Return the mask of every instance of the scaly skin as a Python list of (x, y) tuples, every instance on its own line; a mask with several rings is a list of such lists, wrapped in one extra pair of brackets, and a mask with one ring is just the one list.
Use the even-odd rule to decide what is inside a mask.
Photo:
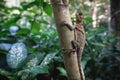
[(63, 26), (67, 26), (71, 31), (74, 30), (74, 40), (70, 43), (72, 43), (73, 49), (70, 51), (76, 51), (77, 55), (78, 64), (79, 68), (80, 76), (81, 76), (81, 80), (85, 80), (85, 78), (84, 73), (82, 68), (81, 63), (82, 54), (85, 43), (85, 33), (83, 25), (83, 20), (82, 13), (78, 13), (77, 11), (76, 16), (76, 23), (75, 27), (72, 26), (65, 22), (62, 23)]

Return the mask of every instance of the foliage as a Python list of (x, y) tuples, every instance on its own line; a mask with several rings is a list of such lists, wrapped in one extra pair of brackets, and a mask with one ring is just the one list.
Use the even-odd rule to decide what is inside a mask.
[[(21, 7), (11, 7), (11, 8), (4, 5), (5, 4), (3, 1), (1, 2), (2, 6), (0, 10), (1, 11), (0, 22), (0, 34), (1, 32), (0, 39), (0, 65), (0, 72), (1, 76), (3, 75), (9, 79), (12, 80), (16, 80), (20, 79), (25, 80), (30, 80), (34, 78), (35, 78), (36, 75), (41, 74), (48, 74), (50, 69), (48, 66), (53, 59), (59, 52), (59, 46), (58, 40), (57, 33), (53, 24), (52, 23), (52, 18), (50, 18), (52, 15), (52, 10), (51, 5), (47, 2), (42, 1), (44, 0), (34, 0), (36, 1), (28, 2), (23, 2), (21, 3)], [(18, 44), (16, 43), (21, 42), (25, 44), (27, 48), (27, 58), (25, 61), (24, 65), (21, 66), (15, 69), (10, 68), (7, 63), (6, 60), (6, 55), (10, 54), (9, 53), (9, 49), (14, 45), (14, 43)], [(13, 54), (17, 54), (18, 51), (21, 52), (18, 54), (24, 54), (24, 53), (19, 51), (18, 49), (17, 52), (12, 50)], [(11, 66), (15, 66), (16, 65), (10, 64)], [(11, 57), (10, 56), (8, 57), (7, 55), (7, 59)], [(50, 17), (46, 16), (49, 15)], [(20, 47), (22, 46), (17, 46)], [(16, 59), (15, 57), (14, 59)], [(17, 64), (16, 62), (15, 64)], [(12, 60), (12, 57), (11, 58)]]
[(118, 48), (119, 46), (116, 45), (116, 38), (113, 36), (108, 36), (107, 28), (106, 30), (105, 27), (101, 26), (93, 29), (91, 29), (86, 33), (87, 37), (86, 46), (84, 47), (86, 47), (83, 54), (84, 54), (83, 62), (84, 66), (84, 70), (86, 75), (86, 79), (89, 80), (112, 80), (116, 79), (114, 80), (119, 80), (120, 77), (119, 76), (120, 68), (119, 70), (120, 57), (119, 59), (120, 55), (119, 54), (120, 50)]
[[(60, 50), (58, 38), (57, 33), (55, 27), (53, 23), (53, 15), (51, 6), (49, 2), (49, 0), (35, 0), (29, 1), (25, 0), (21, 3), (20, 7), (11, 7), (11, 8), (4, 5), (5, 4), (4, 0), (1, 0), (0, 5), (0, 73), (0, 77), (4, 76), (4, 77), (9, 79), (10, 80), (29, 80), (37, 78), (36, 76), (42, 74), (47, 74), (51, 76), (56, 80), (60, 79), (61, 80), (66, 80), (66, 72), (64, 66), (63, 61)], [(80, 8), (84, 15), (85, 25), (86, 37), (87, 37), (82, 59), (83, 67), (86, 76), (86, 80), (119, 80), (119, 76), (120, 70), (119, 66), (120, 61), (119, 54), (120, 50), (118, 45), (116, 45), (116, 39), (118, 38), (114, 37), (108, 36), (108, 32), (107, 27), (105, 23), (95, 28), (94, 29), (91, 25), (92, 23), (92, 19), (90, 14), (91, 10), (90, 6), (86, 5), (87, 4), (81, 4), (80, 6), (76, 6), (79, 2), (76, 2), (71, 0), (70, 7), (70, 11), (73, 12), (78, 8)], [(25, 44), (27, 48), (27, 55), (28, 55), (24, 65), (23, 65), (19, 68), (15, 69), (11, 69), (8, 65), (6, 61), (6, 56), (8, 53), (12, 45), (17, 42), (21, 42)], [(79, 1), (82, 3), (82, 0), (77, 0)], [(81, 8), (79, 7), (84, 6)], [(41, 79), (44, 80), (46, 79)]]

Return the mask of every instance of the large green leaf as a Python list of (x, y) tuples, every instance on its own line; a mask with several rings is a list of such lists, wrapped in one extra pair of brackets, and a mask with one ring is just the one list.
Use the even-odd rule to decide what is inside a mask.
[(57, 68), (60, 72), (61, 74), (59, 75), (66, 76), (67, 78), (67, 74), (65, 69), (61, 67), (57, 67)]
[(52, 9), (51, 5), (45, 2), (44, 1), (43, 8), (44, 11), (47, 15), (52, 16)]
[(27, 56), (27, 49), (24, 43), (15, 43), (15, 45), (14, 43), (9, 51), (9, 53), (7, 53), (6, 58), (7, 63), (9, 66), (9, 67), (14, 69), (17, 68), (22, 67), (20, 66), (24, 64), (23, 63), (25, 60)]
[(33, 25), (31, 27), (31, 32), (34, 34), (39, 33), (39, 31), (41, 27), (41, 25), (36, 21), (34, 21)]
[(45, 66), (51, 62), (51, 61), (55, 56), (58, 52), (54, 52), (56, 53), (47, 54), (47, 55), (44, 59), (40, 65), (43, 66)]
[(31, 54), (28, 56), (26, 62), (25, 60), (26, 63), (25, 68), (28, 68), (37, 66), (42, 60), (44, 56), (44, 54), (38, 53), (34, 53), (32, 54)]

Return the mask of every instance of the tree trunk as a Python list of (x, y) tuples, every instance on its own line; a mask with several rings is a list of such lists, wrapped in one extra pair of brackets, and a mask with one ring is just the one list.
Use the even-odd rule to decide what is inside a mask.
[(92, 22), (93, 27), (96, 27), (98, 23), (97, 22), (97, 9), (96, 0), (93, 0), (92, 4), (93, 2), (92, 6), (93, 10), (92, 14), (93, 24)]
[[(111, 21), (110, 28), (112, 29), (110, 29), (112, 33), (115, 33), (116, 37), (120, 37), (120, 0), (110, 0), (110, 4), (111, 8), (110, 6), (111, 12)], [(120, 40), (118, 40), (119, 45), (120, 44)]]
[(68, 80), (81, 80), (80, 77), (79, 69), (78, 65), (76, 52), (74, 52), (70, 53), (69, 50), (71, 50), (72, 48), (71, 41), (74, 40), (74, 32), (69, 30), (68, 28), (61, 25), (61, 23), (65, 21), (70, 24), (72, 24), (70, 18), (69, 9), (67, 3), (65, 1), (67, 0), (51, 0), (52, 8), (53, 6), (54, 17), (56, 25), (56, 26), (58, 33), (60, 41), (61, 49), (63, 49), (67, 50), (69, 51), (64, 52), (63, 51), (63, 56), (64, 62), (68, 77)]

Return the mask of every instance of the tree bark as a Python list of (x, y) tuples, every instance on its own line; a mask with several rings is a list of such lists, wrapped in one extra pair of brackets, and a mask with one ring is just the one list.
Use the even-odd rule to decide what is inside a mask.
[(114, 34), (118, 37), (120, 37), (120, 0), (110, 0), (110, 6), (111, 14), (110, 12), (111, 16), (111, 22), (110, 27), (111, 29), (110, 28), (111, 32), (116, 33)]
[(63, 49), (67, 50), (69, 51), (64, 52), (63, 51), (63, 56), (64, 62), (68, 77), (68, 80), (81, 80), (80, 77), (79, 69), (78, 65), (76, 52), (74, 52), (70, 53), (69, 50), (71, 50), (72, 48), (71, 41), (74, 40), (74, 32), (69, 30), (68, 28), (61, 25), (62, 23), (62, 22), (66, 21), (67, 23), (72, 24), (70, 19), (69, 8), (65, 1), (67, 0), (51, 0), (51, 2), (53, 9), (54, 14), (54, 18), (56, 25), (56, 26), (58, 33), (58, 37), (59, 35), (61, 49)]
[(92, 4), (93, 2), (92, 6), (93, 10), (92, 14), (93, 24), (92, 22), (93, 27), (96, 27), (98, 23), (97, 20), (97, 11), (96, 0), (93, 0)]

